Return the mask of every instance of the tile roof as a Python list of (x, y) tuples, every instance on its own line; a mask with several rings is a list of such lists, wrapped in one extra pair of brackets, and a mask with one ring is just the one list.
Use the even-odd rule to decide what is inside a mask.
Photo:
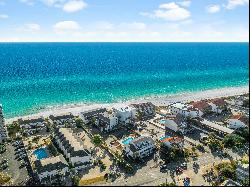
[(167, 137), (161, 140), (161, 142), (162, 142), (165, 143), (163, 142), (177, 143), (183, 142), (184, 139), (180, 137)]
[(239, 115), (234, 115), (229, 118), (232, 119), (236, 119), (244, 123), (244, 124), (249, 125), (249, 118), (247, 116), (238, 114)]
[(212, 99), (211, 102), (216, 105), (219, 106), (223, 106), (227, 104), (225, 100), (221, 98), (215, 98), (217, 99)]
[(203, 101), (199, 101), (191, 103), (190, 103), (193, 107), (199, 109), (201, 111), (203, 111), (207, 109), (212, 109), (212, 108), (206, 101), (202, 100)]

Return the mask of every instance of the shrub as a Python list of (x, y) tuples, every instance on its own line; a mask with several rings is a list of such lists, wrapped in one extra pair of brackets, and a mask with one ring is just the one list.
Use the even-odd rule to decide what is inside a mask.
[(227, 147), (231, 148), (235, 146), (236, 147), (241, 147), (243, 146), (245, 142), (244, 138), (236, 134), (232, 134), (225, 136), (225, 138), (223, 140), (223, 144), (224, 142), (225, 147)]

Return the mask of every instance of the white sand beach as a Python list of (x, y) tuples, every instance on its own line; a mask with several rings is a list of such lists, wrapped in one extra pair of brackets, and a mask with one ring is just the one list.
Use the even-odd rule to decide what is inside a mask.
[(9, 124), (18, 119), (22, 117), (23, 118), (31, 118), (43, 116), (43, 117), (47, 117), (51, 115), (58, 115), (70, 112), (75, 115), (79, 115), (79, 113), (85, 111), (97, 108), (104, 107), (108, 108), (115, 107), (119, 107), (123, 105), (127, 105), (133, 103), (149, 102), (149, 101), (158, 106), (166, 106), (173, 102), (178, 102), (176, 101), (182, 102), (195, 101), (205, 99), (209, 99), (222, 97), (226, 97), (244, 94), (249, 92), (249, 86), (245, 86), (241, 87), (233, 87), (218, 89), (209, 90), (196, 92), (185, 93), (173, 95), (165, 95), (142, 98), (131, 100), (124, 102), (113, 103), (103, 104), (94, 104), (96, 103), (90, 104), (75, 104), (56, 107), (47, 108), (45, 111), (38, 112), (38, 113), (25, 116), (20, 116), (8, 119), (6, 119), (6, 123)]

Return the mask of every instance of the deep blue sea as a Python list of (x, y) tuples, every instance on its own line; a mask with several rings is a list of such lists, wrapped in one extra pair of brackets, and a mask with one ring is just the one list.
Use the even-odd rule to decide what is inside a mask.
[(76, 103), (80, 102), (87, 103), (102, 103), (115, 102), (140, 97), (155, 95), (175, 94), (190, 91), (197, 91), (218, 88), (240, 86), (249, 84), (249, 60), (248, 43), (0, 43), (0, 101), (3, 105), (5, 114), (7, 118), (19, 115), (24, 115), (33, 113), (42, 108), (50, 106)]

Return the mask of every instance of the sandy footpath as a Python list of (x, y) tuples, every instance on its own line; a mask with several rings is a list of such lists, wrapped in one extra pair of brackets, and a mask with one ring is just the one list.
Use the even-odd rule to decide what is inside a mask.
[[(58, 115), (63, 114), (69, 112), (74, 113), (72, 114), (77, 115), (81, 112), (101, 107), (105, 107), (109, 108), (114, 107), (119, 107), (133, 103), (149, 102), (149, 101), (156, 105), (169, 105), (170, 103), (179, 101), (180, 102), (195, 101), (203, 99), (209, 99), (221, 97), (225, 97), (244, 94), (249, 92), (249, 86), (245, 86), (243, 87), (233, 87), (218, 89), (209, 90), (197, 92), (193, 92), (174, 95), (156, 96), (149, 97), (131, 100), (124, 102), (115, 103), (103, 104), (94, 104), (96, 103), (90, 104), (78, 104), (68, 105), (57, 107), (48, 108), (44, 111), (26, 116), (21, 116), (25, 118), (41, 117), (39, 116), (47, 117), (50, 115)], [(22, 117), (20, 116), (12, 118), (6, 119), (6, 123), (8, 124)]]

